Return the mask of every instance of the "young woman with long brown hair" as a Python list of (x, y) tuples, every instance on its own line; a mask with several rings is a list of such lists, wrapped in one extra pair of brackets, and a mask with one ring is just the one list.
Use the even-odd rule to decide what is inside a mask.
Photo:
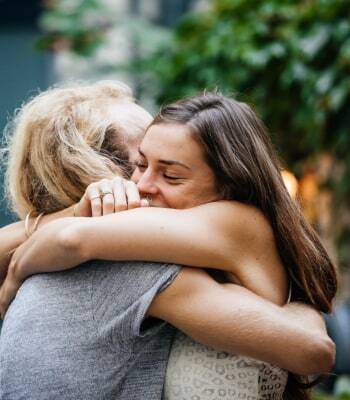
[[(225, 271), (225, 278), (238, 283), (279, 304), (284, 304), (290, 286), (292, 300), (301, 301), (327, 313), (336, 291), (336, 273), (333, 265), (314, 231), (306, 222), (297, 206), (288, 194), (282, 180), (278, 163), (262, 123), (247, 105), (221, 96), (207, 94), (181, 101), (163, 108), (148, 130), (140, 146), (140, 156), (134, 176), (142, 195), (146, 195), (154, 206), (176, 208), (185, 210), (144, 209), (101, 218), (67, 220), (44, 228), (33, 236), (15, 256), (12, 266), (22, 277), (31, 273), (67, 268), (91, 258), (120, 260), (133, 259), (175, 262), (205, 268), (215, 267)], [(104, 181), (104, 199), (113, 195), (113, 187)], [(302, 390), (296, 397), (295, 385), (289, 385), (288, 393), (296, 398), (303, 398)], [(100, 201), (96, 196), (89, 196), (93, 202)], [(253, 355), (245, 349), (243, 353)], [(171, 390), (167, 395), (171, 398)]]

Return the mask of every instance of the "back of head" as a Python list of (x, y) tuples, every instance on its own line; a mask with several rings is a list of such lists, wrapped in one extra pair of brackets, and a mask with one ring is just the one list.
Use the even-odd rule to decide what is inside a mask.
[(103, 81), (90, 85), (79, 84), (52, 88), (39, 94), (22, 106), (6, 129), (7, 153), (6, 194), (13, 211), (22, 218), (30, 211), (37, 213), (43, 212), (48, 213), (60, 210), (79, 201), (89, 183), (105, 178), (110, 178), (117, 174), (124, 174), (128, 164), (128, 151), (125, 142), (124, 127), (118, 125), (117, 117), (107, 112), (109, 104), (117, 101), (122, 102), (133, 101), (130, 89), (121, 83), (110, 81)]

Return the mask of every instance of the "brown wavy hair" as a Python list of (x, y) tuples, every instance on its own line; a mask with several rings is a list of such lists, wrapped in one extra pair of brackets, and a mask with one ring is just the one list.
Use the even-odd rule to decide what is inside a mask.
[[(306, 303), (323, 312), (330, 312), (337, 289), (337, 273), (335, 267), (317, 234), (304, 217), (300, 207), (290, 196), (284, 184), (281, 174), (281, 166), (264, 124), (254, 111), (246, 104), (218, 94), (206, 93), (165, 106), (154, 119), (153, 124), (173, 123), (186, 124), (190, 129), (192, 137), (202, 146), (207, 162), (215, 174), (218, 187), (224, 200), (234, 200), (251, 205), (262, 211), (271, 225), (279, 254), (288, 274), (291, 285), (291, 300)], [(305, 379), (290, 374), (285, 398), (304, 399), (308, 398), (308, 393), (304, 388)]]

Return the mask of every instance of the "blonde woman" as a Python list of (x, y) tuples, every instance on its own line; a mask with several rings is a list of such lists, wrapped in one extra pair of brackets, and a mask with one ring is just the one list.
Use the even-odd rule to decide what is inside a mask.
[[(150, 324), (147, 337), (140, 333), (141, 324), (147, 315), (151, 317), (157, 317), (168, 321), (197, 340), (205, 344), (232, 352), (241, 353), (270, 362), (276, 363), (283, 367), (298, 373), (306, 373), (319, 371), (329, 368), (333, 350), (331, 343), (325, 334), (323, 325), (318, 315), (304, 306), (300, 306), (303, 311), (302, 316), (297, 307), (292, 305), (281, 308), (256, 297), (245, 290), (234, 285), (219, 285), (206, 274), (199, 270), (183, 268), (177, 278), (178, 269), (174, 266), (158, 266), (161, 275), (157, 275), (157, 266), (145, 266), (136, 265), (134, 269), (128, 264), (126, 269), (121, 265), (109, 269), (109, 274), (115, 274), (115, 280), (121, 279), (124, 274), (129, 274), (132, 270), (134, 281), (129, 281), (131, 291), (135, 291), (142, 298), (153, 289), (151, 297), (147, 297), (146, 303), (138, 304), (136, 298), (132, 304), (137, 304), (136, 308), (131, 307), (137, 322), (132, 324), (129, 316), (127, 323), (132, 325), (132, 329), (127, 331), (128, 335), (123, 335), (117, 344), (115, 338), (113, 344), (118, 347), (122, 343), (122, 353), (132, 353), (132, 359), (144, 357), (144, 346), (153, 340), (161, 342), (161, 336), (157, 337), (159, 325), (155, 331), (152, 322), (148, 317), (145, 321)], [(18, 326), (14, 329), (18, 320), (19, 313), (26, 301), (30, 300), (30, 294), (35, 289), (36, 279), (43, 284), (45, 288), (50, 287), (49, 281), (56, 278), (48, 275), (31, 278), (25, 282), (5, 319), (4, 327), (5, 337), (1, 339), (0, 354), (5, 365), (10, 366), (5, 368), (2, 377), (4, 382), (8, 382), (12, 364), (17, 365), (23, 357), (23, 351), (28, 351), (32, 354), (30, 350), (21, 348), (16, 350), (15, 343), (19, 338), (20, 332), (25, 332), (25, 328), (29, 326), (30, 321), (24, 321), (24, 326)], [(13, 289), (11, 285), (16, 285), (16, 275), (18, 271), (16, 261), (21, 253), (27, 249), (30, 253), (31, 245), (36, 244), (35, 237), (37, 238), (39, 247), (43, 239), (57, 228), (58, 224), (67, 226), (75, 221), (70, 219), (59, 221), (42, 229), (42, 235), (37, 236), (41, 231), (40, 227), (49, 219), (72, 213), (72, 208), (52, 216), (45, 216), (41, 220), (37, 219), (30, 224), (21, 224), (6, 229), (13, 233), (12, 239), (20, 232), (24, 233), (26, 226), (28, 233), (39, 225), (39, 230), (19, 251), (10, 266), (8, 279), (3, 286), (1, 294), (4, 308)], [(204, 267), (220, 267), (220, 263), (229, 257), (223, 254), (224, 248), (217, 246), (228, 232), (217, 231), (224, 236), (215, 237), (209, 249), (206, 241), (201, 251), (201, 240), (196, 240), (196, 234), (191, 230), (191, 238), (196, 250), (187, 260), (185, 259), (187, 251), (183, 252), (179, 248), (177, 253), (180, 261), (185, 264), (197, 264)], [(140, 205), (140, 199), (134, 186), (126, 181), (122, 183), (127, 187), (126, 191), (120, 190), (121, 181), (117, 179), (117, 185), (111, 188), (108, 182), (104, 181), (101, 186), (104, 198), (103, 206), (106, 212), (115, 210), (115, 205), (125, 203), (126, 197), (133, 206)], [(64, 144), (69, 150), (64, 154), (73, 158), (77, 155), (84, 158), (84, 154), (79, 151), (79, 141), (76, 136), (84, 137), (85, 132), (89, 132), (88, 124), (83, 123), (80, 129), (74, 119), (68, 115), (75, 108), (71, 105), (72, 110), (68, 108), (65, 118), (69, 119), (70, 123), (62, 125), (67, 133)], [(212, 203), (209, 208), (204, 204), (198, 209), (182, 211), (184, 218), (190, 218), (194, 228), (196, 227), (196, 220), (202, 221), (204, 216), (215, 214), (225, 216), (225, 209), (227, 205), (219, 203), (215, 212), (216, 204)], [(161, 388), (161, 378), (155, 384), (152, 377), (155, 373), (159, 377), (164, 377), (164, 362), (160, 363), (159, 359), (164, 360), (164, 353), (161, 358), (157, 353), (158, 364), (154, 364), (154, 355), (149, 351), (147, 355), (148, 361), (157, 367), (149, 375), (148, 387), (157, 388), (158, 398)], [(72, 307), (80, 297), (73, 291), (72, 296), (72, 304), (68, 301), (67, 309), (57, 307), (57, 302), (49, 302), (48, 297), (36, 299), (42, 302), (41, 307), (45, 307), (45, 312), (48, 313), (51, 306), (62, 314), (72, 312)], [(65, 192), (69, 192), (69, 185), (65, 180), (79, 177), (79, 168), (73, 167), (71, 171), (63, 174), (65, 183), (61, 185), (59, 181), (54, 182)], [(42, 134), (41, 140), (46, 142), (51, 135), (55, 136), (56, 122), (44, 123), (38, 118), (41, 123), (36, 126), (44, 127), (46, 134), (44, 139)], [(170, 209), (167, 216), (166, 210), (149, 210), (151, 218), (158, 218), (162, 221), (173, 216), (179, 217), (181, 212), (175, 216)], [(42, 209), (33, 203), (33, 194), (24, 187), (22, 199), (29, 198), (27, 211), (32, 209), (38, 214)], [(275, 302), (282, 303), (286, 300), (286, 281), (282, 270), (279, 280), (279, 284), (282, 289), (280, 293), (275, 292), (280, 299)], [(73, 273), (75, 282), (83, 277), (87, 279), (89, 275), (89, 268), (80, 268)], [(139, 276), (143, 274), (149, 274), (149, 270), (153, 274), (151, 281), (156, 280), (160, 286), (155, 288), (153, 284), (145, 289), (143, 285), (147, 280), (147, 275)], [(62, 336), (55, 337), (58, 343), (62, 340), (67, 344), (67, 337), (70, 338), (75, 335), (67, 329)], [(255, 218), (256, 228), (263, 233), (266, 228), (262, 219), (259, 229), (259, 220), (254, 212), (251, 216)], [(133, 363), (133, 372), (129, 370), (124, 371), (123, 379), (128, 383), (127, 377), (131, 375), (135, 380), (135, 369), (137, 365)], [(55, 211), (68, 206), (79, 200), (73, 197), (70, 202), (51, 210), (45, 210), (46, 212)], [(101, 321), (103, 334), (111, 327), (112, 321)], [(111, 162), (111, 157), (103, 160), (111, 172), (115, 168)], [(100, 274), (101, 268), (94, 265), (90, 268), (90, 274)], [(101, 152), (101, 145), (107, 137), (105, 128), (100, 130), (105, 137), (99, 141), (98, 152)], [(207, 301), (208, 293), (210, 293), (211, 303), (209, 309), (203, 309), (202, 304)], [(51, 370), (47, 369), (39, 371), (46, 376), (48, 380), (52, 379)], [(50, 154), (56, 153), (61, 156), (61, 151), (49, 147), (44, 150)], [(69, 273), (59, 275), (59, 284), (69, 279)], [(175, 279), (174, 283), (170, 285), (171, 291), (166, 290), (157, 296), (157, 292), (169, 284)], [(67, 158), (58, 157), (58, 162), (63, 164), (54, 167), (66, 170), (63, 161)], [(19, 237), (14, 246), (15, 239), (10, 247), (7, 239), (7, 250), (17, 245), (24, 239)], [(25, 159), (30, 160), (31, 149), (29, 145), (26, 149)], [(302, 321), (306, 316), (311, 329), (301, 325)], [(90, 196), (91, 200), (101, 206), (99, 197)], [(45, 326), (45, 313), (40, 315), (41, 320), (40, 326)], [(234, 303), (239, 307), (233, 316), (231, 309)], [(132, 243), (130, 238), (130, 246), (137, 252), (137, 243)], [(78, 332), (82, 333), (84, 326), (80, 323)], [(215, 218), (210, 227), (212, 231), (215, 227)], [(109, 207), (111, 202), (106, 199), (113, 200), (113, 210)], [(48, 394), (41, 389), (40, 393), (35, 392), (38, 397), (42, 393)], [(54, 190), (52, 189), (44, 195), (54, 194)], [(16, 387), (16, 375), (13, 381), (11, 385)], [(46, 315), (52, 321), (52, 312)], [(52, 326), (48, 325), (46, 329), (52, 332)], [(17, 355), (13, 358), (11, 354), (11, 349)], [(30, 377), (27, 386), (32, 388)], [(171, 258), (176, 258), (176, 253), (172, 252)], [(121, 302), (122, 298), (116, 298), (116, 303)], [(89, 339), (92, 347), (97, 344)], [(78, 110), (82, 100), (78, 98)], [(226, 211), (233, 210), (229, 204)], [(51, 357), (49, 362), (53, 363), (56, 360)], [(115, 385), (121, 384), (119, 380), (115, 380)], [(168, 349), (169, 342), (162, 346)], [(31, 358), (26, 354), (26, 363)], [(107, 279), (110, 285), (112, 275)], [(116, 316), (110, 318), (116, 323)], [(43, 169), (41, 163), (37, 170)], [(26, 134), (32, 134), (30, 128)], [(35, 339), (40, 340), (40, 334), (35, 333), (39, 336)], [(30, 370), (29, 366), (24, 366), (26, 370)], [(33, 166), (28, 170), (33, 173)], [(68, 361), (63, 357), (63, 364)], [(50, 144), (58, 142), (49, 140)], [(141, 371), (145, 372), (143, 363)], [(106, 110), (106, 104), (103, 104), (103, 109)], [(114, 325), (112, 331), (115, 332), (116, 327)], [(99, 359), (104, 360), (100, 353)], [(84, 201), (79, 205), (84, 207)], [(61, 261), (57, 259), (58, 267)], [(74, 259), (69, 261), (74, 265)], [(200, 231), (197, 238), (201, 238)], [(271, 251), (271, 255), (278, 261)], [(155, 259), (162, 259), (159, 255)], [(126, 394), (124, 386), (122, 392)], [(61, 383), (56, 380), (57, 386)], [(141, 289), (146, 290), (140, 294)], [(75, 369), (70, 363), (70, 368)], [(70, 143), (73, 137), (73, 145)], [(40, 156), (46, 156), (43, 152)], [(106, 191), (102, 186), (106, 185)], [(173, 243), (174, 249), (177, 243)], [(206, 263), (202, 262), (206, 257)], [(220, 335), (214, 333), (220, 331)], [(29, 161), (30, 165), (35, 163)], [(183, 237), (180, 242), (185, 241)], [(58, 290), (59, 285), (54, 288)], [(46, 349), (44, 346), (44, 357)], [(156, 301), (151, 302), (155, 297)], [(94, 144), (90, 144), (94, 149)], [(44, 180), (40, 182), (44, 185)], [(20, 182), (18, 187), (22, 187)], [(133, 258), (132, 253), (129, 258)], [(51, 293), (46, 290), (46, 294)], [(66, 368), (65, 364), (62, 368)]]
[[(65, 87), (53, 88), (36, 96), (24, 105), (7, 127), (5, 134), (7, 146), (4, 150), (7, 155), (6, 170), (6, 195), (10, 208), (22, 221), (2, 229), (3, 235), (7, 240), (1, 242), (1, 269), (0, 278), (4, 276), (11, 252), (15, 248), (27, 238), (24, 227), (24, 218), (30, 213), (31, 220), (40, 214), (46, 214), (40, 221), (40, 226), (59, 216), (73, 216), (73, 208), (68, 208), (80, 200), (87, 186), (91, 183), (106, 178), (112, 178), (118, 175), (127, 177), (131, 171), (130, 159), (136, 157), (138, 145), (142, 138), (146, 127), (152, 120), (151, 116), (134, 102), (129, 87), (120, 83), (104, 81), (93, 85), (82, 85), (76, 84)], [(130, 185), (129, 197), (134, 195), (133, 186)], [(61, 212), (55, 215), (48, 215), (57, 211)]]

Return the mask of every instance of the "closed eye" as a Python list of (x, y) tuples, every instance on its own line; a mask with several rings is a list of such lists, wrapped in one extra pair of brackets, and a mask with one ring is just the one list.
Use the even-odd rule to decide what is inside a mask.
[(171, 176), (165, 174), (163, 175), (166, 179), (173, 180), (178, 180), (182, 178)]
[(147, 169), (147, 164), (143, 163), (139, 161), (136, 161), (135, 163), (135, 167), (136, 167), (141, 171), (143, 171)]

